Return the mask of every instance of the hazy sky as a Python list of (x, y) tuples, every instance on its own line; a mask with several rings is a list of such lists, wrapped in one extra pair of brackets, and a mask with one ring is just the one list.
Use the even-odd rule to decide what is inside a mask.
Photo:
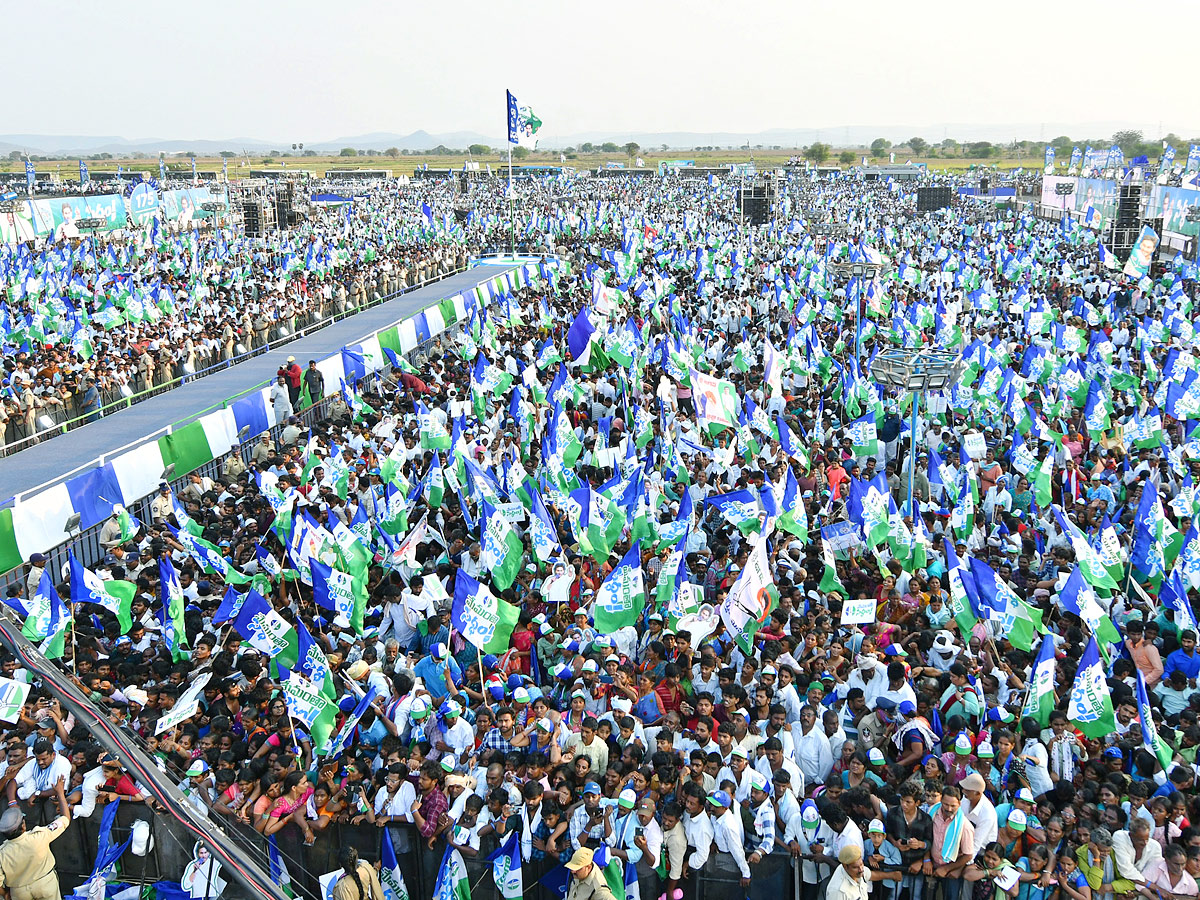
[(1122, 0), (1011, 0), (999, 5), (957, 0), (744, 3), (709, 0), (425, 2), (278, 0), (101, 0), (45, 0), (11, 5), (5, 15), (7, 85), (0, 132), (203, 138), (247, 137), (312, 142), (376, 131), (473, 131), (502, 136), (504, 90), (509, 87), (544, 120), (546, 137), (585, 131), (733, 131), (840, 126), (1125, 121), (1155, 137), (1158, 123), (1189, 138), (1200, 133), (1194, 48), (1200, 15), (1198, 0), (1156, 0), (1147, 10), (1156, 24), (1148, 31), (1130, 20), (1140, 9)]

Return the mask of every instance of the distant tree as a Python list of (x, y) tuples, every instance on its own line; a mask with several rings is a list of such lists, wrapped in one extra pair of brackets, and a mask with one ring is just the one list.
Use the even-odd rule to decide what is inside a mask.
[(577, 159), (577, 153), (572, 151), (570, 152), (565, 152), (564, 154), (568, 160), (573, 160)]
[(840, 163), (844, 165), (852, 165), (856, 159), (856, 154), (850, 150), (843, 150), (838, 157)]
[(914, 154), (918, 156), (924, 156), (929, 147), (928, 142), (922, 138), (918, 137), (914, 137), (909, 139), (908, 143)]
[(804, 151), (806, 158), (819, 165), (828, 159), (830, 152), (830, 145), (820, 142), (815, 142), (808, 147)]
[(528, 147), (520, 146), (512, 147), (512, 157), (517, 160), (523, 160), (529, 157), (530, 153), (530, 149)]
[(639, 144), (631, 141), (625, 144), (623, 148), (627, 156), (631, 159), (637, 155), (641, 148)]
[(1069, 136), (1061, 135), (1054, 138), (1050, 143), (1056, 150), (1063, 151), (1069, 151), (1073, 146), (1073, 141)]
[(235, 158), (237, 154), (232, 151), (220, 151), (219, 156), (224, 159)]
[(958, 143), (955, 139), (947, 138), (941, 142), (940, 146), (945, 150), (954, 151), (959, 147)]
[(669, 145), (665, 143), (664, 143), (660, 145), (660, 147), (661, 151), (665, 152), (669, 149)]
[(308, 157), (314, 157), (318, 155), (317, 151), (308, 149), (303, 151), (303, 156)]
[(11, 150), (8, 155), (8, 159), (12, 161), (21, 161), (23, 158), (23, 154), (21, 150)]
[(980, 142), (973, 142), (968, 144), (966, 155), (972, 158), (986, 158), (992, 155), (995, 148), (990, 142), (982, 141)]
[(877, 138), (871, 143), (870, 148), (872, 156), (879, 157), (883, 156), (892, 145), (890, 142), (883, 138)]
[(344, 147), (339, 151), (339, 156), (344, 157), (355, 157), (358, 155), (358, 151), (354, 148), (350, 147)]
[(385, 155), (391, 158), (395, 158), (400, 156), (400, 152), (399, 148), (395, 147), (390, 147), (385, 150)]
[(469, 146), (469, 152), (474, 156), (479, 156), (491, 154), (491, 148), (487, 145), (475, 143)]
[(453, 151), (444, 145), (440, 144), (428, 152), (432, 155), (451, 155)]
[(591, 153), (595, 151), (595, 146), (590, 142), (583, 142), (580, 146), (580, 151), (584, 153)]
[(281, 156), (281, 151), (277, 150), (270, 151), (270, 157), (277, 158)]
[(615, 153), (619, 151), (619, 146), (614, 142), (605, 142), (600, 146), (600, 150), (605, 153)]
[(1139, 145), (1143, 142), (1143, 132), (1139, 130), (1122, 130), (1116, 132), (1112, 137), (1113, 143), (1119, 146), (1124, 154), (1127, 156), (1135, 155)]
[(261, 161), (262, 165), (270, 165), (271, 163), (271, 158), (267, 157), (268, 158), (263, 158)]

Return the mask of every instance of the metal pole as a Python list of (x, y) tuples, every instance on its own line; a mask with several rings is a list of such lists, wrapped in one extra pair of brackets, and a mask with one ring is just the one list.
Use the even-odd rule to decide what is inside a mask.
[[(855, 309), (855, 355), (856, 367), (861, 360), (861, 299), (861, 285), (854, 297)], [(856, 277), (851, 275), (852, 281)]]
[(510, 222), (510, 255), (515, 256), (515, 224), (513, 207), (514, 207), (512, 170), (512, 144), (510, 140), (508, 144), (508, 194)]
[(912, 391), (912, 397), (910, 431), (910, 444), (908, 482), (909, 480), (908, 499), (908, 510), (915, 523), (916, 511), (914, 503), (915, 483), (915, 470), (917, 454), (917, 425), (918, 409), (921, 395), (921, 391)]

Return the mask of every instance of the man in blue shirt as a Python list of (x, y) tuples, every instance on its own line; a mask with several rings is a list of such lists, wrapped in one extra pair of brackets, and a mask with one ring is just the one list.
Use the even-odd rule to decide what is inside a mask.
[(426, 690), (439, 702), (454, 690), (455, 686), (461, 684), (462, 674), (460, 667), (450, 655), (447, 643), (438, 642), (432, 647), (430, 655), (422, 658), (414, 667), (414, 674), (422, 679)]
[(1164, 666), (1164, 681), (1169, 678), (1174, 671), (1180, 671), (1185, 675), (1191, 688), (1197, 688), (1197, 678), (1200, 674), (1200, 657), (1195, 653), (1196, 643), (1196, 633), (1190, 629), (1185, 629), (1180, 634), (1180, 648), (1169, 654)]

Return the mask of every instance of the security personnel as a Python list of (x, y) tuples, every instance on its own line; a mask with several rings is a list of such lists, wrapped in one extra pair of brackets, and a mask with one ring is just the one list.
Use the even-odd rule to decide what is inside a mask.
[(50, 825), (27, 830), (23, 814), (17, 806), (11, 806), (0, 817), (0, 883), (0, 889), (7, 889), (10, 900), (61, 900), (54, 858), (49, 844), (63, 834), (70, 823), (70, 812), (62, 779), (58, 779), (54, 787), (60, 814)]
[(576, 850), (566, 866), (573, 876), (566, 900), (616, 900), (600, 869), (594, 862), (594, 855), (592, 849), (582, 847)]

